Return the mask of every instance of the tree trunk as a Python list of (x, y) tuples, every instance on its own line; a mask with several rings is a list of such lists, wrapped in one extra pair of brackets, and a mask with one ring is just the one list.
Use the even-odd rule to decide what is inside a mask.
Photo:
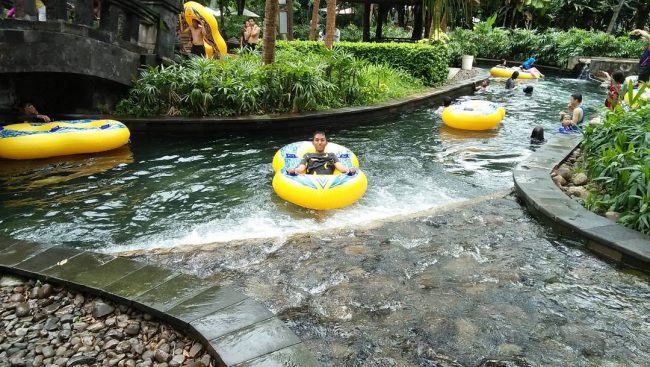
[(294, 40), (293, 27), (293, 18), (294, 14), (293, 7), (293, 0), (288, 0), (286, 1), (287, 21), (287, 36), (288, 40)]
[(402, 4), (397, 10), (398, 16), (398, 26), (404, 28), (405, 26), (406, 21), (405, 20), (405, 8)]
[[(219, 0), (218, 3), (220, 11), (220, 15), (219, 32), (223, 34), (222, 30), (225, 31), (226, 27), (224, 17), (224, 0)], [(227, 35), (227, 33), (224, 37), (226, 40), (228, 36), (229, 37), (233, 36), (235, 35)]]
[(414, 7), (414, 15), (413, 30), (412, 39), (415, 40), (419, 40), (422, 38), (423, 28), (423, 6), (420, 4), (416, 4)]
[(372, 8), (371, 10), (371, 5), (369, 2), (365, 2), (364, 5), (364, 9), (362, 25), (362, 41), (365, 42), (369, 42), (370, 40), (370, 30), (371, 16)]
[(277, 0), (266, 0), (265, 9), (263, 45), (263, 60), (264, 64), (270, 64), (274, 62), (275, 58), (275, 48), (277, 28), (277, 23), (279, 8)]
[(310, 25), (310, 29), (309, 40), (313, 41), (316, 40), (316, 35), (317, 35), (316, 31), (318, 23), (319, 16), (319, 12), (320, 0), (314, 0)]
[(620, 0), (619, 3), (615, 9), (609, 24), (607, 28), (606, 33), (612, 33), (616, 24), (616, 22), (621, 10), (624, 5), (626, 1), (627, 0)]
[(325, 48), (330, 49), (332, 48), (334, 40), (334, 35), (336, 28), (336, 0), (327, 0), (327, 10), (326, 25)]

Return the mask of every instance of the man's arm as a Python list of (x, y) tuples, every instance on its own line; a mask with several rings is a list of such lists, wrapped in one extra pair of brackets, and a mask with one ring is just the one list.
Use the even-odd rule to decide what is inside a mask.
[(650, 33), (644, 30), (638, 29), (634, 29), (630, 34), (644, 37), (646, 40), (650, 42)]
[(306, 170), (307, 167), (306, 164), (301, 163), (300, 165), (295, 168), (293, 168), (287, 169), (287, 173), (292, 174), (303, 174)]
[(258, 35), (259, 37), (260, 32), (260, 28), (258, 26), (254, 26), (251, 31), (251, 36), (257, 37)]
[(356, 168), (354, 167), (348, 168), (344, 165), (341, 163), (337, 161), (336, 163), (335, 161), (335, 168), (339, 171), (346, 174), (351, 173), (353, 173), (352, 174), (356, 172)]

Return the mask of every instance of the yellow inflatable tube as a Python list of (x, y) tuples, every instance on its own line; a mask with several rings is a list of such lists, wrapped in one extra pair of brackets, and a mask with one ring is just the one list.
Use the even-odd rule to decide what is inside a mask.
[(188, 24), (192, 24), (192, 20), (195, 19), (205, 26), (206, 36), (204, 40), (204, 44), (206, 51), (206, 56), (209, 58), (214, 58), (214, 48), (218, 49), (219, 55), (221, 59), (227, 56), (227, 45), (223, 38), (219, 32), (218, 22), (211, 12), (202, 5), (192, 1), (184, 3), (184, 13), (185, 19)]
[(124, 145), (128, 142), (130, 135), (129, 129), (120, 122), (112, 120), (75, 120), (71, 121), (59, 121), (42, 124), (23, 123), (8, 125), (0, 128), (0, 158), (13, 159), (34, 159), (86, 153), (95, 153), (115, 149)]
[(488, 130), (497, 127), (505, 115), (506, 109), (493, 102), (478, 100), (471, 100), (446, 107), (442, 113), (442, 119), (445, 125), (458, 129), (469, 130)]
[(519, 72), (518, 79), (538, 79), (544, 76), (538, 70), (534, 68), (529, 71), (523, 71), (518, 68), (512, 68), (492, 67), (490, 71), (491, 76), (499, 78), (510, 78), (515, 70)]
[[(650, 85), (648, 85), (643, 91), (641, 95), (639, 96), (640, 89), (633, 89), (633, 98), (636, 98), (647, 101), (650, 101)], [(629, 91), (625, 93), (624, 94), (624, 101), (628, 104), (630, 104), (629, 95)], [(631, 107), (638, 107), (639, 103), (637, 102)]]
[[(331, 175), (309, 175), (303, 174), (294, 176), (287, 174), (286, 169), (297, 167), (305, 153), (315, 152), (312, 142), (295, 142), (282, 148), (273, 157), (273, 166), (275, 173), (272, 184), (274, 190), (282, 199), (303, 207), (320, 210), (336, 209), (351, 205), (362, 197), (367, 188), (367, 179), (365, 174), (360, 170), (351, 176), (336, 171)], [(333, 143), (328, 143), (324, 151), (336, 154), (340, 162), (347, 167), (359, 167), (358, 159), (351, 151), (344, 147)]]

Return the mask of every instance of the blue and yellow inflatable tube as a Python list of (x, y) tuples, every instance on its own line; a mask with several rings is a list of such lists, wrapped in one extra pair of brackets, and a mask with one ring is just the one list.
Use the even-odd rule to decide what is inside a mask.
[(504, 117), (506, 112), (504, 108), (495, 103), (481, 100), (469, 100), (445, 108), (442, 113), (442, 120), (446, 125), (457, 129), (470, 130), (488, 130), (497, 127)]
[(515, 71), (518, 71), (519, 73), (518, 79), (539, 79), (545, 76), (535, 68), (531, 68), (530, 70), (524, 71), (517, 67), (508, 68), (498, 67), (492, 67), (490, 71), (491, 76), (498, 78), (510, 78)]
[(216, 48), (219, 52), (221, 58), (227, 57), (227, 46), (225, 41), (219, 32), (218, 22), (211, 12), (202, 5), (192, 1), (184, 3), (184, 16), (187, 23), (192, 25), (192, 20), (195, 19), (199, 21), (205, 27), (206, 37), (204, 40), (204, 44), (206, 51), (206, 56), (209, 58), (214, 58), (214, 49)]
[(100, 152), (115, 149), (124, 145), (128, 142), (130, 135), (129, 129), (123, 123), (113, 120), (73, 120), (71, 121), (59, 121), (41, 124), (29, 123), (22, 123), (7, 125), (0, 128), (0, 158), (20, 160), (45, 158), (57, 156)]
[[(367, 188), (367, 178), (363, 171), (359, 170), (351, 176), (336, 171), (331, 175), (288, 175), (285, 169), (297, 167), (305, 153), (316, 152), (313, 145), (310, 141), (292, 143), (280, 149), (273, 158), (273, 166), (275, 173), (272, 184), (274, 190), (282, 199), (306, 208), (321, 210), (335, 209), (348, 206), (359, 200), (364, 194)], [(355, 154), (345, 147), (332, 143), (328, 143), (324, 151), (336, 154), (340, 162), (347, 167), (359, 167), (359, 163)]]

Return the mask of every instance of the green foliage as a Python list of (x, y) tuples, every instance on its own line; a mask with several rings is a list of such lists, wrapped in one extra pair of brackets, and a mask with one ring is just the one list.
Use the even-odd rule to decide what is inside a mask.
[[(384, 64), (394, 68), (400, 69), (421, 80), (426, 85), (441, 85), (447, 78), (447, 49), (444, 45), (438, 44), (430, 45), (426, 44), (396, 43), (371, 43), (337, 42), (334, 47), (357, 58), (362, 59), (374, 64), (380, 65)], [(298, 41), (287, 42), (279, 41), (275, 46), (280, 50), (295, 50), (301, 54), (317, 52), (322, 52), (324, 47), (322, 42)]]
[(593, 183), (591, 194), (586, 203), (588, 208), (597, 212), (614, 211), (622, 213), (618, 223), (650, 235), (650, 103), (640, 100), (634, 100), (633, 105), (638, 102), (638, 107), (627, 111), (621, 106), (607, 113), (604, 125), (589, 126), (585, 132), (585, 139), (582, 145), (585, 170)]
[(403, 97), (422, 88), (422, 82), (404, 72), (382, 65), (374, 65), (340, 49), (332, 51), (321, 48), (308, 53), (293, 48), (277, 52), (277, 62), (264, 66), (258, 54), (245, 54), (238, 58), (219, 61), (202, 58), (192, 58), (182, 64), (152, 68), (143, 71), (126, 98), (118, 104), (117, 113), (141, 117), (167, 115), (200, 116), (226, 116), (246, 114), (296, 112), (356, 105), (367, 105), (390, 99)]
[(451, 32), (449, 44), (451, 62), (459, 65), (461, 55), (473, 52), (473, 46), (477, 48), (477, 57), (498, 59), (523, 60), (531, 56), (537, 57), (538, 63), (553, 66), (565, 67), (571, 56), (590, 56), (627, 57), (636, 58), (643, 49), (645, 42), (638, 40), (632, 40), (628, 37), (618, 37), (602, 32), (589, 31), (573, 28), (566, 31), (551, 29), (543, 32), (539, 32), (534, 30), (516, 29), (511, 30), (477, 25), (474, 31), (459, 28)]

